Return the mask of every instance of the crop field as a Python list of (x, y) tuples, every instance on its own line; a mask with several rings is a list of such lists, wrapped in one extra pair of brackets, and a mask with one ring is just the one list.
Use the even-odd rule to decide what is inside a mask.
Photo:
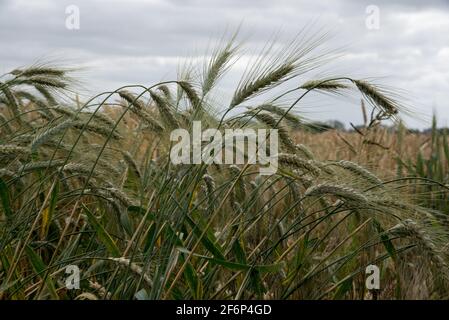
[[(84, 100), (77, 96), (77, 80), (71, 69), (43, 63), (12, 70), (0, 77), (0, 299), (113, 299), (449, 299), (449, 144), (446, 130), (437, 128), (437, 118), (428, 132), (410, 132), (400, 118), (408, 111), (393, 92), (367, 80), (348, 77), (309, 78), (308, 70), (319, 67), (323, 58), (318, 49), (319, 39), (302, 40), (279, 50), (270, 47), (248, 68), (228, 101), (218, 101), (213, 93), (239, 54), (240, 46), (233, 41), (220, 45), (208, 60), (184, 68), (177, 79), (149, 85), (131, 85)], [(249, 162), (249, 150), (241, 164), (174, 162), (172, 132), (180, 128), (190, 132), (195, 122), (200, 122), (203, 130), (214, 129), (220, 133), (233, 129), (275, 130), (279, 143), (276, 155), (277, 167), (274, 173), (261, 175), (262, 164)], [(321, 94), (350, 96), (362, 99), (362, 107), (356, 110), (365, 120), (363, 125), (351, 130), (311, 130), (315, 125), (301, 116), (302, 97)], [(367, 266), (373, 266), (379, 270), (378, 289), (367, 286)], [(195, 156), (195, 151), (188, 149), (188, 156)]]

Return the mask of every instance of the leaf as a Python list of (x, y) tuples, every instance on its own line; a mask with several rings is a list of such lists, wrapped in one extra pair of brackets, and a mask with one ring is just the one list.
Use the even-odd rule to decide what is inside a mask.
[(353, 277), (350, 277), (341, 283), (341, 284), (338, 288), (338, 289), (335, 293), (333, 299), (335, 300), (339, 300), (343, 299), (344, 295), (352, 288)]
[(148, 250), (152, 249), (154, 245), (156, 233), (156, 223), (152, 222), (154, 223), (151, 224), (146, 236), (144, 246), (144, 252), (148, 254)]
[[(196, 254), (194, 252), (193, 256), (194, 256), (208, 260), (232, 270), (245, 270), (243, 271), (254, 269), (261, 273), (267, 273), (278, 272), (282, 268), (284, 264), (282, 262), (277, 264), (265, 265), (251, 265), (239, 263), (232, 262), (216, 258), (213, 258), (202, 255)], [(190, 251), (185, 248), (178, 247), (177, 249), (181, 252), (185, 253), (190, 254)]]
[(373, 223), (377, 231), (380, 235), (380, 237), (385, 248), (389, 255), (394, 259), (396, 256), (396, 250), (393, 244), (389, 238), (385, 233), (385, 231), (377, 220), (373, 220)]
[(55, 286), (50, 276), (48, 276), (44, 279), (41, 275), (46, 273), (47, 267), (39, 255), (35, 253), (33, 249), (29, 246), (27, 245), (25, 249), (26, 253), (34, 271), (38, 274), (43, 281), (45, 281), (46, 286), (52, 298), (59, 301), (59, 297), (56, 291)]
[(0, 285), (0, 294), (4, 293), (5, 292), (19, 282), (20, 279), (16, 279), (16, 280), (11, 282), (5, 283)]
[(128, 214), (129, 213), (125, 211), (121, 211), (123, 212), (120, 212), (120, 222), (122, 226), (126, 233), (130, 236), (134, 235), (133, 234), (134, 227), (132, 222)]
[[(225, 258), (222, 252), (222, 250), (219, 246), (215, 244), (215, 238), (213, 234), (208, 230), (205, 234), (201, 239), (201, 242), (207, 250), (220, 260), (225, 260)], [(202, 235), (203, 231), (199, 226), (199, 225), (194, 222), (192, 218), (187, 215), (186, 214), (186, 219), (190, 226), (192, 227), (193, 231), (198, 238)]]
[(233, 252), (239, 262), (245, 264), (247, 263), (246, 254), (243, 248), (239, 239), (236, 239), (233, 244), (232, 249)]
[[(132, 205), (127, 208), (128, 212), (135, 213), (142, 215), (145, 215), (147, 211), (147, 209), (143, 207), (134, 205)], [(154, 214), (150, 213), (147, 214), (147, 219), (150, 220), (155, 220), (155, 218)]]
[(253, 291), (257, 294), (259, 299), (262, 299), (263, 295), (267, 292), (266, 286), (265, 288), (264, 283), (262, 280), (258, 271), (254, 269), (249, 271), (250, 273), (250, 286)]
[[(188, 262), (184, 271), (183, 274), (188, 284), (194, 299), (201, 299), (203, 294), (203, 287), (200, 279), (199, 278), (195, 269), (190, 262)], [(177, 246), (181, 247), (183, 244), (177, 233), (173, 230), (171, 226), (168, 226), (166, 230), (168, 234), (167, 238), (173, 238)], [(185, 258), (182, 253), (179, 257), (180, 257), (180, 262), (183, 263), (185, 262)]]
[(449, 162), (449, 145), (448, 141), (447, 130), (443, 130), (443, 149), (446, 161)]
[(83, 208), (87, 215), (89, 221), (95, 230), (99, 239), (105, 246), (110, 254), (114, 257), (120, 257), (121, 255), (120, 251), (119, 249), (110, 235), (98, 221), (91, 211), (83, 204), (82, 203)]
[(6, 216), (9, 220), (12, 216), (12, 213), (10, 205), (10, 200), (9, 191), (7, 186), (5, 182), (0, 178), (0, 199)]
[[(184, 271), (184, 275), (186, 279), (190, 289), (192, 293), (193, 299), (198, 300), (196, 299), (201, 299), (202, 293), (203, 292), (202, 285), (197, 274), (195, 270), (190, 262), (188, 262)], [(181, 263), (185, 262), (184, 256), (183, 258), (182, 254), (180, 259)]]
[(424, 161), (423, 156), (421, 152), (418, 152), (416, 164), (416, 171), (419, 176), (423, 177), (427, 176), (425, 175), (424, 166)]
[(42, 217), (41, 232), (40, 237), (41, 235), (41, 239), (45, 239), (48, 233), (49, 227), (51, 223), (53, 215), (54, 212), (56, 207), (59, 191), (59, 180), (58, 180), (53, 188), (49, 203), (49, 206), (44, 209), (42, 213)]

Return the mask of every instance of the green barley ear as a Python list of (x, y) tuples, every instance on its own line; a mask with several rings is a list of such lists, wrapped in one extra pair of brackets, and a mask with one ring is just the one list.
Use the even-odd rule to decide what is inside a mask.
[(158, 109), (161, 116), (164, 121), (168, 126), (172, 128), (176, 128), (180, 126), (174, 115), (167, 101), (159, 95), (151, 91), (150, 90), (150, 95), (153, 101)]
[(289, 151), (294, 151), (295, 146), (286, 128), (281, 124), (277, 122), (279, 121), (270, 114), (271, 113), (265, 112), (260, 112), (254, 109), (245, 112), (255, 118), (267, 126), (271, 129), (277, 129), (279, 136), (280, 140)]
[[(70, 150), (72, 146), (63, 142), (59, 141), (59, 139), (54, 136), (46, 140), (40, 145), (50, 148), (58, 150)], [(35, 135), (31, 134), (26, 134), (15, 137), (15, 138), (11, 140), (14, 142), (23, 145), (28, 145), (35, 139)]]
[(313, 153), (308, 147), (303, 144), (297, 144), (295, 147), (297, 151), (298, 152), (305, 156), (307, 159), (311, 159), (311, 160), (315, 159), (315, 157)]
[(326, 37), (325, 35), (307, 37), (303, 34), (299, 34), (297, 38), (285, 47), (277, 49), (273, 55), (274, 46), (273, 43), (267, 45), (263, 51), (250, 67), (246, 70), (235, 91), (229, 107), (231, 109), (242, 103), (286, 82), (316, 67), (323, 56), (310, 57), (310, 53), (320, 45)]
[(102, 125), (113, 127), (116, 125), (116, 121), (111, 118), (103, 112), (99, 111), (98, 110), (95, 114), (92, 112), (82, 112), (81, 115), (85, 115), (89, 117), (92, 117), (92, 121), (93, 120), (100, 123)]
[(9, 170), (5, 169), (0, 169), (0, 178), (4, 177), (12, 179), (17, 178), (17, 175), (13, 172)]
[(230, 41), (222, 48), (218, 47), (212, 55), (212, 56), (208, 63), (204, 68), (202, 78), (203, 76), (202, 85), (202, 95), (205, 96), (211, 90), (230, 67), (229, 63), (235, 55), (237, 51), (239, 46), (234, 44), (235, 34), (231, 41)]
[(241, 211), (241, 206), (237, 199), (236, 193), (237, 193), (235, 189), (232, 189), (230, 192), (228, 199), (229, 204), (232, 210), (236, 213), (240, 213)]
[(45, 98), (49, 105), (49, 106), (53, 106), (57, 105), (57, 101), (56, 100), (53, 96), (48, 89), (43, 86), (39, 85), (34, 85), (35, 89)]
[(244, 196), (246, 193), (246, 185), (243, 176), (238, 177), (241, 173), (241, 169), (238, 166), (234, 165), (229, 166), (229, 168), (234, 180), (238, 178), (235, 189), (236, 193), (240, 196), (239, 198)]
[(201, 100), (193, 87), (189, 82), (185, 81), (178, 81), (179, 86), (183, 91), (186, 95), (193, 109), (197, 109), (200, 108)]
[(22, 99), (26, 99), (30, 102), (34, 104), (38, 107), (42, 109), (46, 109), (48, 108), (46, 103), (34, 95), (27, 91), (16, 91), (15, 93), (16, 97)]
[(360, 204), (368, 204), (368, 198), (361, 193), (351, 188), (344, 186), (335, 185), (331, 184), (323, 183), (321, 184), (315, 185), (307, 189), (304, 195), (307, 196), (321, 196), (327, 194), (339, 197), (349, 201), (354, 202)]
[(296, 127), (300, 126), (302, 123), (301, 119), (290, 111), (291, 112), (286, 112), (289, 110), (272, 104), (263, 104), (255, 108), (260, 109), (274, 114), (280, 117), (283, 117), (284, 120), (289, 123), (293, 126)]
[(205, 183), (207, 188), (207, 193), (208, 191), (209, 195), (213, 195), (213, 194), (215, 190), (215, 181), (213, 177), (208, 174), (204, 174), (206, 175), (203, 175), (203, 179)]
[(85, 164), (83, 163), (73, 162), (69, 162), (60, 169), (61, 172), (66, 172), (70, 173), (75, 174), (89, 175), (91, 171), (91, 168)]
[(65, 116), (66, 117), (75, 119), (76, 118), (80, 115), (78, 114), (77, 116), (77, 113), (75, 109), (70, 108), (63, 106), (55, 106), (53, 109), (54, 113)]
[(157, 87), (157, 91), (158, 90), (162, 92), (164, 96), (167, 101), (172, 101), (173, 99), (171, 92), (168, 86), (166, 85), (161, 85)]
[(52, 67), (44, 66), (34, 66), (22, 70), (18, 69), (13, 70), (10, 74), (20, 77), (25, 77), (42, 76), (63, 77), (67, 71), (62, 69)]
[(46, 119), (49, 120), (53, 119), (54, 117), (52, 113), (49, 109), (49, 107), (46, 102), (43, 101), (34, 95), (30, 93), (27, 91), (16, 91), (15, 94), (18, 99), (26, 99), (30, 102), (37, 106), (40, 110), (38, 112), (41, 114), (45, 114)]
[(366, 81), (362, 80), (352, 80), (358, 89), (367, 99), (373, 106), (378, 108), (382, 111), (388, 116), (392, 117), (397, 114), (401, 108), (398, 102), (393, 99), (389, 97), (378, 87)]
[(309, 172), (314, 176), (319, 176), (321, 172), (320, 168), (315, 164), (315, 161), (311, 160), (305, 160), (293, 154), (286, 154), (282, 153), (278, 155), (278, 160), (279, 164), (286, 166), (288, 166), (299, 169), (304, 171)]
[(23, 85), (38, 86), (36, 85), (43, 86), (44, 88), (57, 89), (66, 89), (69, 85), (69, 84), (66, 80), (60, 79), (56, 79), (51, 77), (39, 76), (34, 76), (36, 77), (27, 78), (23, 80), (21, 80), (16, 84)]
[(49, 128), (46, 128), (35, 136), (33, 140), (30, 145), (30, 148), (32, 152), (36, 151), (37, 148), (44, 143), (50, 139), (54, 136), (60, 133), (66, 129), (71, 127), (75, 125), (75, 122), (72, 120), (66, 120), (54, 126)]
[(134, 95), (128, 91), (123, 90), (118, 93), (125, 101), (131, 105), (130, 111), (134, 114), (141, 120), (147, 124), (150, 129), (154, 131), (159, 133), (164, 131), (165, 127), (149, 113), (144, 109), (146, 109), (144, 103), (138, 99), (136, 99)]
[(215, 207), (214, 200), (214, 195), (216, 188), (215, 182), (214, 178), (210, 175), (208, 174), (204, 174), (206, 175), (203, 175), (204, 184), (205, 186), (206, 196), (208, 200), (208, 204), (212, 209)]
[(0, 144), (0, 156), (13, 157), (28, 155), (30, 153), (30, 149), (26, 147), (21, 147), (16, 145), (8, 144)]
[(31, 162), (26, 164), (22, 166), (18, 169), (18, 172), (29, 172), (38, 170), (49, 169), (53, 168), (60, 167), (65, 164), (65, 160), (59, 159), (55, 159), (50, 161), (47, 160), (43, 161)]
[(382, 180), (380, 179), (372, 173), (365, 168), (353, 162), (344, 160), (342, 160), (337, 162), (331, 163), (328, 165), (336, 166), (349, 171), (367, 181), (371, 183), (376, 185), (380, 185), (382, 184)]
[(28, 85), (36, 87), (41, 86), (45, 88), (50, 90), (54, 90), (67, 89), (74, 80), (67, 75), (69, 70), (43, 65), (37, 65), (21, 70), (15, 70), (11, 73), (16, 77), (10, 81), (12, 85)]
[(89, 123), (81, 121), (73, 121), (72, 124), (73, 127), (80, 130), (85, 130), (102, 136), (106, 138), (110, 135), (113, 139), (118, 140), (123, 138), (116, 130), (112, 130), (112, 128), (97, 124), (98, 123)]
[(115, 187), (109, 187), (105, 189), (112, 197), (116, 199), (126, 208), (131, 207), (129, 206), (134, 206), (136, 205), (135, 201), (130, 198), (126, 193), (119, 189)]
[(449, 269), (444, 256), (445, 253), (439, 251), (439, 247), (425, 227), (419, 224), (415, 221), (410, 219), (406, 219), (389, 230), (390, 234), (404, 237), (409, 237), (415, 240), (418, 246), (429, 256), (430, 260), (437, 268), (438, 272), (447, 280), (449, 280)]
[(2, 82), (0, 82), (0, 90), (1, 92), (4, 96), (8, 106), (14, 116), (20, 121), (20, 115), (19, 106), (17, 101), (14, 95), (10, 89), (9, 89), (8, 85)]
[(280, 65), (266, 73), (260, 75), (254, 79), (248, 80), (237, 89), (234, 95), (230, 104), (230, 108), (234, 108), (234, 107), (251, 98), (257, 95), (262, 93), (267, 90), (278, 85), (287, 79), (293, 72), (295, 68), (293, 64), (285, 63), (287, 64)]
[(291, 196), (293, 202), (297, 202), (297, 206), (296, 211), (300, 214), (302, 215), (304, 209), (301, 202), (299, 201), (301, 197), (302, 191), (301, 193), (300, 184), (294, 179), (292, 179), (287, 177), (285, 179), (289, 189), (289, 192)]
[(144, 110), (134, 109), (132, 107), (131, 112), (133, 113), (148, 126), (149, 129), (157, 133), (162, 133), (165, 129), (165, 127), (148, 112)]
[(140, 110), (144, 109), (145, 107), (144, 103), (139, 99), (135, 99), (137, 98), (130, 92), (126, 90), (122, 90), (118, 92), (119, 96), (129, 103), (131, 105), (136, 108)]
[(334, 93), (338, 92), (340, 90), (349, 88), (348, 85), (344, 84), (340, 81), (336, 80), (327, 80), (323, 79), (325, 80), (312, 80), (308, 81), (300, 86), (301, 89), (310, 90), (316, 90)]

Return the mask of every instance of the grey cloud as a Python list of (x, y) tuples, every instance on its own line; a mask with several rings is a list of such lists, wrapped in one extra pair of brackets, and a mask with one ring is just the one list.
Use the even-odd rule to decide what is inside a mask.
[[(412, 0), (395, 1), (379, 0), (361, 1), (325, 0), (307, 1), (303, 0), (257, 1), (226, 0), (216, 1), (182, 0), (141, 0), (119, 1), (89, 0), (36, 1), (8, 0), (0, 2), (0, 43), (2, 43), (0, 72), (6, 72), (15, 67), (33, 63), (36, 59), (55, 56), (88, 68), (84, 75), (86, 86), (96, 90), (104, 90), (128, 83), (149, 83), (175, 76), (178, 57), (204, 53), (209, 44), (219, 40), (225, 30), (232, 32), (242, 22), (240, 38), (246, 39), (245, 44), (251, 50), (261, 46), (280, 29), (279, 42), (290, 40), (304, 25), (315, 23), (311, 30), (330, 30), (334, 37), (328, 42), (327, 47), (342, 48), (345, 54), (337, 63), (325, 65), (323, 74), (335, 72), (342, 74), (348, 73), (354, 76), (379, 78), (379, 82), (406, 89), (408, 98), (417, 109), (429, 115), (434, 107), (445, 122), (449, 119), (445, 104), (449, 97), (449, 75), (448, 71), (449, 45), (446, 36), (449, 32), (449, 2), (441, 0), (425, 1)], [(325, 100), (316, 100), (309, 103), (332, 105), (332, 109), (322, 115), (313, 113), (313, 117), (334, 118), (358, 122), (360, 117), (354, 110), (357, 106), (357, 99), (350, 105), (337, 99), (332, 102)], [(79, 6), (81, 14), (81, 29), (76, 31), (67, 30), (64, 24), (66, 16), (65, 7), (71, 4)], [(380, 30), (369, 30), (365, 27), (366, 7), (371, 3), (380, 8)], [(223, 89), (229, 91), (238, 75), (231, 72), (228, 79), (223, 81)], [(418, 121), (411, 121), (411, 125), (423, 126)]]

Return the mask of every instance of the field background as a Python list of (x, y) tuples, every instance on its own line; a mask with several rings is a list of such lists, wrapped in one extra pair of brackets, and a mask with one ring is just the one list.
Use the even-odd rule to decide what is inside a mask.
[[(307, 80), (298, 86), (298, 77), (308, 68), (317, 64), (318, 58), (309, 57), (320, 41), (296, 42), (274, 54), (263, 55), (243, 76), (226, 108), (219, 108), (210, 94), (228, 68), (238, 47), (232, 41), (217, 49), (211, 59), (198, 66), (195, 72), (188, 68), (175, 80), (149, 86), (129, 85), (84, 102), (74, 97), (73, 79), (69, 70), (43, 65), (14, 70), (2, 76), (0, 89), (0, 299), (402, 299), (447, 299), (449, 295), (449, 229), (448, 176), (449, 144), (446, 130), (436, 128), (437, 118), (427, 133), (410, 132), (401, 124), (400, 117), (405, 108), (381, 87), (364, 80), (345, 77)], [(271, 176), (260, 176), (258, 165), (173, 164), (170, 158), (171, 143), (168, 133), (177, 128), (191, 129), (193, 121), (202, 121), (202, 128), (251, 128), (277, 129), (279, 133), (279, 170)], [(365, 116), (365, 124), (352, 131), (323, 130), (303, 119), (299, 108), (280, 102), (275, 94), (262, 104), (254, 99), (294, 79), (294, 87), (281, 95), (293, 95), (299, 104), (306, 94), (355, 94), (364, 101), (361, 111)], [(366, 267), (373, 264), (380, 268), (380, 288), (371, 290), (366, 287)], [(68, 285), (66, 272), (75, 266), (82, 273), (74, 289)], [(396, 124), (388, 129), (382, 125), (388, 121)], [(231, 117), (225, 115), (238, 109)]]

